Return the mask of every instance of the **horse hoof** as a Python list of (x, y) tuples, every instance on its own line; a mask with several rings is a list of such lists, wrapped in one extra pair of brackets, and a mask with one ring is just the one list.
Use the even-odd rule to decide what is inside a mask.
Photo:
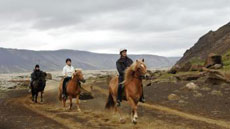
[(137, 124), (137, 120), (133, 120), (133, 122), (132, 120), (133, 124)]

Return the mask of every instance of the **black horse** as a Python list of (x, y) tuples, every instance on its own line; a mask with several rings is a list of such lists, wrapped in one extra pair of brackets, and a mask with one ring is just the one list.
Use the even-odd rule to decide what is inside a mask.
[(43, 102), (43, 92), (45, 88), (46, 84), (46, 78), (47, 74), (44, 72), (42, 72), (39, 78), (33, 81), (32, 84), (32, 88), (31, 86), (32, 90), (31, 88), (32, 92), (31, 91), (32, 95), (32, 102), (33, 100), (36, 104), (37, 103), (37, 99), (39, 91), (41, 94), (41, 102)]

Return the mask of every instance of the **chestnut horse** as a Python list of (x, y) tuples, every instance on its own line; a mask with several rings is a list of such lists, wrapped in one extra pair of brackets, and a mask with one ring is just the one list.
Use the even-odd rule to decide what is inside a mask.
[[(131, 107), (131, 119), (134, 124), (138, 123), (137, 122), (138, 115), (137, 114), (137, 105), (139, 101), (142, 94), (142, 79), (145, 75), (147, 72), (147, 68), (145, 64), (144, 63), (144, 59), (140, 61), (138, 60), (131, 65), (131, 66), (126, 69), (125, 74), (125, 79), (123, 83), (124, 85), (124, 90), (126, 99)], [(118, 111), (119, 114), (121, 115), (119, 110), (117, 106), (116, 107), (117, 99), (118, 81), (118, 77), (116, 76), (111, 79), (109, 83), (109, 94), (107, 102), (105, 108), (107, 109), (114, 108), (116, 113)], [(121, 117), (120, 115), (120, 118), (122, 121)]]
[[(68, 97), (70, 101), (70, 106), (69, 108), (71, 111), (72, 107), (72, 99), (75, 98), (76, 98), (76, 102), (78, 111), (80, 112), (81, 110), (79, 106), (79, 103), (80, 91), (81, 93), (80, 88), (80, 82), (85, 82), (85, 79), (84, 78), (81, 70), (75, 70), (75, 71), (72, 76), (72, 79), (68, 82), (67, 83), (66, 88), (66, 92)], [(59, 100), (63, 102), (63, 105), (65, 108), (66, 104), (66, 100), (68, 99), (63, 99), (62, 96), (62, 89), (63, 79), (62, 79), (60, 84), (59, 87)]]

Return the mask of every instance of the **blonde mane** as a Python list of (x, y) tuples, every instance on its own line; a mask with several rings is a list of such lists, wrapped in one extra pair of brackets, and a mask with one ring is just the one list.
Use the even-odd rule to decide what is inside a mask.
[(132, 81), (134, 73), (136, 70), (137, 62), (134, 62), (132, 65), (125, 70), (125, 72), (124, 83), (123, 81), (124, 85), (128, 84), (131, 80)]

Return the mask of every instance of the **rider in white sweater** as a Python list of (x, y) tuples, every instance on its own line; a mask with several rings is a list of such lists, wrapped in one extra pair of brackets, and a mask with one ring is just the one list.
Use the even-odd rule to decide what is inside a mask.
[(71, 64), (71, 60), (72, 59), (68, 58), (66, 60), (66, 66), (64, 66), (63, 71), (64, 72), (62, 72), (65, 78), (64, 77), (63, 85), (62, 90), (63, 88), (62, 92), (63, 90), (62, 97), (65, 98), (67, 97), (66, 90), (66, 84), (70, 79), (71, 81), (71, 78), (74, 72), (74, 68)]

